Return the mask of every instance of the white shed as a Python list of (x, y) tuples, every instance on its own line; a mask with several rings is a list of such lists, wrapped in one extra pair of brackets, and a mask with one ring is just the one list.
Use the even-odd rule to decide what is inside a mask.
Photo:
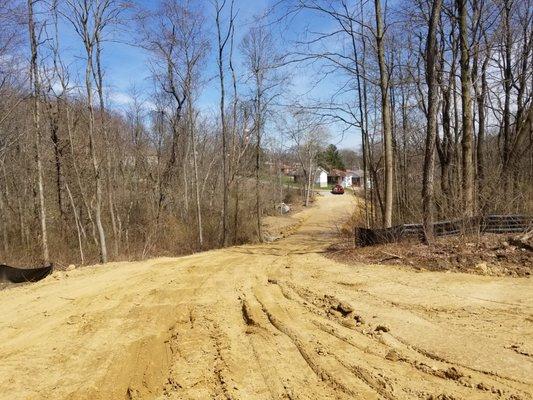
[(328, 172), (322, 168), (320, 167), (319, 167), (316, 172), (315, 177), (315, 184), (319, 185), (322, 189), (328, 186)]

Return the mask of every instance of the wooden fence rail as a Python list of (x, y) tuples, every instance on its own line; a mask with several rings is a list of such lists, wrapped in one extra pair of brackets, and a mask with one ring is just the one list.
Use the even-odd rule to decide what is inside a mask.
[[(533, 217), (524, 215), (488, 215), (482, 217), (480, 216), (447, 221), (440, 221), (433, 224), (433, 229), (435, 237), (472, 233), (514, 233), (525, 232), (533, 228)], [(383, 229), (374, 229), (355, 227), (355, 243), (360, 246), (366, 246), (378, 244), (397, 242), (404, 239), (413, 238), (421, 240), (424, 238), (424, 228), (422, 224), (405, 224)]]

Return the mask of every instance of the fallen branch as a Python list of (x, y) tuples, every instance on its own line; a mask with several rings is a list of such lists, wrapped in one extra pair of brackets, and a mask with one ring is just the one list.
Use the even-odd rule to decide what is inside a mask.
[(390, 253), (383, 251), (380, 252), (388, 257), (386, 257), (384, 258), (379, 260), (379, 262), (388, 261), (388, 260), (397, 259), (403, 259), (403, 257), (399, 255)]

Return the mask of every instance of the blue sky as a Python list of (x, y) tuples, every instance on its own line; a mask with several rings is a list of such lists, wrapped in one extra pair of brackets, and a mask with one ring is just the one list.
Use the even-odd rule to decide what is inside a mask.
[[(109, 41), (105, 43), (103, 54), (103, 62), (105, 70), (105, 81), (110, 105), (117, 109), (125, 109), (131, 101), (131, 91), (134, 86), (144, 97), (146, 101), (150, 101), (149, 95), (153, 88), (150, 78), (149, 54), (135, 45), (135, 25), (132, 21), (125, 29), (112, 34)], [(313, 83), (317, 77), (312, 68), (305, 66), (298, 67), (294, 66), (291, 71), (292, 81), (290, 92), (293, 97), (304, 101), (328, 98), (336, 90), (336, 77), (330, 77), (314, 87)], [(306, 27), (317, 27), (321, 30), (327, 30), (327, 21), (311, 14), (301, 15), (283, 24), (276, 24), (272, 27), (276, 40), (276, 45), (282, 52), (294, 40), (300, 36)], [(254, 16), (263, 15), (271, 4), (271, 0), (236, 0), (235, 4), (238, 15), (236, 26), (236, 43), (235, 60), (238, 68), (241, 61), (238, 54), (238, 45), (245, 33), (254, 22)], [(219, 87), (214, 51), (212, 51), (206, 63), (204, 74), (206, 81), (198, 101), (198, 106), (205, 111), (216, 113), (218, 105)], [(62, 51), (67, 62), (71, 63), (73, 71), (80, 71), (77, 80), (81, 81), (84, 59), (84, 52), (79, 40), (69, 23), (63, 22), (60, 27), (60, 36)], [(343, 148), (358, 148), (360, 143), (360, 133), (353, 128), (343, 133), (345, 126), (338, 124), (332, 124), (330, 130), (332, 135), (331, 142)], [(205, 10), (208, 29), (212, 30), (209, 34), (213, 49), (215, 48), (214, 21), (214, 10), (210, 0), (197, 0)], [(158, 0), (135, 0), (136, 5), (145, 8), (153, 8)]]

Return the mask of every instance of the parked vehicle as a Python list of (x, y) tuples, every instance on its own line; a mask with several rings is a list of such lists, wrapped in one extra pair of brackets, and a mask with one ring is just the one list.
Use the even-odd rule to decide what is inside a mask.
[(344, 188), (340, 185), (338, 184), (334, 186), (331, 191), (332, 194), (336, 194), (340, 195), (344, 194)]

